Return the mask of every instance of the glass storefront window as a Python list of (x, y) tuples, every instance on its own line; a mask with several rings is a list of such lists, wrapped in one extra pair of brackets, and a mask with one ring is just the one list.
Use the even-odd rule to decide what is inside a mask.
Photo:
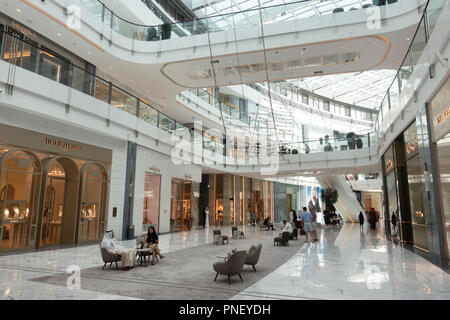
[(137, 114), (137, 99), (124, 91), (114, 86), (112, 87), (111, 96), (111, 105), (118, 108), (123, 110), (131, 114), (136, 116)]
[(450, 133), (448, 133), (436, 143), (437, 149), (437, 165), (439, 173), (440, 179), (441, 212), (444, 214), (443, 221), (444, 219), (444, 236), (447, 241), (448, 257), (450, 257)]
[(191, 184), (189, 181), (185, 181), (177, 179), (172, 179), (171, 202), (170, 229), (172, 231), (186, 231), (190, 230), (191, 226)]
[(109, 97), (109, 84), (105, 81), (101, 80), (97, 78), (95, 82), (95, 98), (107, 103), (108, 103)]
[(425, 214), (424, 201), (422, 185), (422, 180), (419, 155), (417, 155), (407, 161), (407, 168), (409, 192), (411, 209), (412, 224), (414, 244), (415, 245), (425, 250), (428, 250), (427, 233), (427, 220)]
[(78, 242), (83, 242), (100, 240), (105, 230), (105, 219), (106, 193), (107, 179), (106, 175), (98, 165), (91, 164), (82, 169), (82, 178), (81, 211), (80, 216)]
[(0, 244), (1, 249), (25, 248), (34, 246), (36, 237), (38, 213), (37, 215), (41, 180), (41, 166), (39, 160), (35, 158), (29, 153), (22, 151), (14, 151), (11, 153), (5, 153), (2, 158), (0, 202), (2, 219), (1, 220), (1, 229)]
[[(395, 212), (399, 218), (401, 218), (398, 211), (398, 206), (397, 189), (397, 185), (396, 181), (395, 170), (393, 170), (386, 176), (387, 188), (389, 207), (389, 212), (387, 213), (391, 218), (392, 213)], [(388, 219), (390, 218), (386, 217), (384, 217)]]
[(37, 56), (38, 52), (36, 43), (32, 44), (25, 42), (23, 42), (21, 66), (23, 68), (30, 71), (35, 72), (37, 63)]
[(68, 85), (69, 72), (70, 68), (70, 64), (68, 61), (64, 60), (56, 55), (56, 54), (46, 50), (40, 50), (39, 65), (39, 74), (50, 79), (65, 85)]
[(143, 218), (143, 225), (153, 225), (158, 233), (159, 231), (159, 216), (160, 200), (160, 196), (161, 176), (155, 174), (145, 173), (144, 195)]
[(45, 195), (43, 215), (43, 222), (41, 240), (41, 246), (44, 247), (50, 244), (56, 244), (60, 242), (62, 221), (63, 217), (65, 195), (66, 181), (66, 173), (64, 167), (57, 161), (55, 161), (48, 171), (45, 191)]

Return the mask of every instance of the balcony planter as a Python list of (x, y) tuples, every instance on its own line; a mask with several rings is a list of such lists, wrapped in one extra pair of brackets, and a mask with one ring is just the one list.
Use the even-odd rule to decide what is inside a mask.
[(162, 40), (170, 39), (171, 38), (172, 26), (172, 25), (168, 23), (164, 23), (161, 27), (161, 32)]

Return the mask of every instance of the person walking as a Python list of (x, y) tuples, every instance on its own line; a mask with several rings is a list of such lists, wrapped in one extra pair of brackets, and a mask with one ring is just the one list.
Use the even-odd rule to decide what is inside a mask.
[(313, 239), (312, 230), (313, 232), (312, 221), (312, 216), (311, 212), (307, 211), (307, 207), (303, 207), (303, 212), (300, 218), (300, 219), (303, 223), (303, 228), (305, 233), (306, 241), (304, 242), (309, 242), (308, 239), (308, 234), (311, 234), (311, 239)]
[(363, 230), (364, 222), (364, 216), (362, 212), (360, 212), (359, 217), (358, 217), (360, 225), (360, 229)]
[(369, 212), (369, 218), (368, 218), (370, 226), (372, 230), (376, 230), (376, 216), (375, 212), (371, 209)]
[(393, 226), (394, 234), (398, 233), (397, 232), (397, 220), (398, 220), (395, 212), (393, 212), (391, 218), (391, 222)]
[(251, 215), (251, 220), (252, 226), (255, 226), (256, 224), (256, 214), (253, 212)]

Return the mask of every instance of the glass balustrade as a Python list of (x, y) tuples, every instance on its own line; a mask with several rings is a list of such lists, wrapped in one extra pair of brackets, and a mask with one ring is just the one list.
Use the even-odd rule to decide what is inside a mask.
[[(0, 39), (6, 43), (20, 42), (17, 47), (27, 51), (27, 60), (22, 62), (22, 66), (29, 70), (37, 73), (52, 80), (71, 87), (76, 90), (120, 109), (169, 133), (179, 136), (190, 136), (194, 144), (201, 140), (203, 148), (224, 156), (226, 148), (216, 137), (206, 137), (197, 133), (191, 133), (190, 129), (158, 111), (145, 101), (135, 96), (105, 80), (87, 71), (74, 65), (53, 53), (42, 48), (38, 49), (35, 45), (24, 41), (2, 31)], [(300, 144), (292, 144), (287, 147), (291, 155), (318, 152), (328, 152), (368, 148), (368, 135), (355, 136), (352, 146), (348, 146), (348, 139), (332, 139), (327, 143), (318, 140)], [(219, 109), (219, 101), (205, 90), (198, 89), (191, 91), (204, 100)], [(249, 121), (248, 115), (241, 115), (237, 109), (222, 103), (222, 111), (234, 118)], [(245, 151), (240, 153), (232, 151), (226, 152), (231, 156), (245, 158), (258, 155), (258, 148), (251, 148), (251, 150), (247, 147)], [(22, 57), (23, 52), (19, 50), (11, 50), (15, 56), (2, 56), (4, 62), (17, 63), (17, 57)], [(38, 68), (31, 66), (44, 59), (50, 59), (54, 63), (51, 70), (45, 65)], [(279, 151), (273, 150), (279, 154), (288, 153), (280, 146)], [(28, 54), (34, 50), (35, 54)], [(268, 148), (268, 155), (270, 155), (270, 148)], [(297, 152), (291, 152), (297, 148)]]
[[(142, 25), (130, 22), (120, 17), (113, 12), (100, 0), (71, 0), (70, 5), (78, 5), (81, 9), (82, 18), (86, 20), (96, 30), (108, 38), (112, 37), (111, 31), (115, 32), (126, 38), (143, 41), (153, 41), (170, 39), (172, 34), (179, 37), (202, 34), (209, 32), (217, 32), (230, 30), (234, 28), (238, 29), (250, 26), (268, 25), (273, 23), (296, 19), (301, 19), (321, 15), (337, 15), (343, 12), (358, 10), (365, 15), (369, 15), (366, 9), (373, 2), (369, 0), (345, 0), (323, 1), (317, 3), (301, 0), (269, 6), (248, 8), (236, 8), (235, 12), (223, 12), (216, 14), (207, 13), (207, 17), (189, 21), (170, 23), (165, 23), (161, 25)], [(64, 7), (68, 6), (68, 2), (64, 0), (54, 0)]]
[(417, 28), (416, 32), (409, 48), (394, 80), (387, 92), (387, 94), (380, 107), (377, 119), (378, 127), (378, 136), (377, 140), (380, 140), (383, 134), (399, 114), (404, 106), (410, 101), (426, 73), (429, 72), (429, 64), (420, 64), (420, 58), (435, 28), (436, 23), (446, 2), (445, 0), (429, 0), (423, 12), (422, 18)]

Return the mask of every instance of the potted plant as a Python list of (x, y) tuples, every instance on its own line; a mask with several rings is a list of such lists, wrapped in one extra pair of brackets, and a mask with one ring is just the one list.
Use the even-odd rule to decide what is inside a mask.
[(297, 149), (293, 149), (292, 151), (292, 155), (298, 155), (299, 153)]
[(323, 143), (323, 138), (320, 138), (319, 141), (322, 146)]
[(347, 140), (349, 149), (351, 150), (355, 149), (355, 138), (356, 134), (353, 132), (351, 132), (347, 134)]
[(170, 39), (172, 30), (172, 25), (169, 23), (165, 22), (161, 27), (161, 32), (162, 40), (169, 39)]
[(325, 144), (328, 144), (329, 140), (329, 135), (325, 135)]
[(326, 210), (329, 211), (335, 211), (334, 205), (338, 200), (339, 195), (338, 194), (337, 190), (329, 187), (329, 188), (323, 190), (321, 194), (321, 199), (324, 203), (325, 201)]

